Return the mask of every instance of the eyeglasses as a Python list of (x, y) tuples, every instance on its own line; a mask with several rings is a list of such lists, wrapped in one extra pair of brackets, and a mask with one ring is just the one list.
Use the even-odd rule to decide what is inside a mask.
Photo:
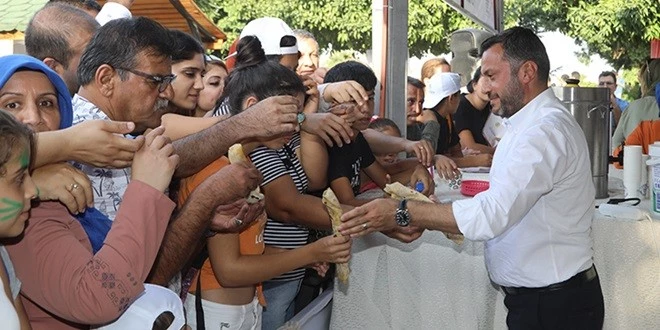
[(163, 75), (154, 75), (136, 70), (123, 68), (116, 68), (119, 70), (127, 71), (136, 75), (142, 77), (146, 79), (150, 82), (158, 86), (159, 93), (163, 93), (176, 77), (177, 76), (173, 74)]

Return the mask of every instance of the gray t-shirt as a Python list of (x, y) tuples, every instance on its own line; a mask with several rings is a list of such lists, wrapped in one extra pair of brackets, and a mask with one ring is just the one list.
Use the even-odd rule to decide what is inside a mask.
[(8, 275), (9, 283), (13, 301), (15, 301), (20, 291), (21, 286), (21, 282), (17, 277), (12, 263), (7, 251), (4, 246), (0, 245), (0, 258), (3, 264)]

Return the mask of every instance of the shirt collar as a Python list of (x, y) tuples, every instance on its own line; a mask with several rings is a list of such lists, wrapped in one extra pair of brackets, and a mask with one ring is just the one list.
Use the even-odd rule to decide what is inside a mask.
[(547, 89), (538, 95), (512, 116), (503, 120), (504, 125), (509, 129), (517, 130), (525, 127), (528, 122), (534, 119), (535, 115), (535, 110), (543, 106), (550, 98), (554, 97), (554, 93), (551, 88), (547, 88)]

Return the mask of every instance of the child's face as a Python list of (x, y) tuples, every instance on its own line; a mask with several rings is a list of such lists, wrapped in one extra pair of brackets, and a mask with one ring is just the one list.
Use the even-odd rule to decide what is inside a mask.
[(369, 100), (362, 105), (355, 108), (355, 120), (352, 125), (353, 129), (361, 131), (367, 129), (373, 115), (374, 111), (374, 92), (369, 90)]
[[(376, 159), (381, 165), (394, 163), (398, 158), (396, 153), (391, 153), (387, 154), (376, 154), (374, 155)], [(397, 131), (390, 127), (385, 127), (383, 128), (377, 129), (384, 134), (396, 137), (400, 137), (400, 136)]]
[(31, 207), (31, 200), (37, 196), (37, 188), (33, 182), (28, 169), (30, 157), (30, 152), (28, 147), (23, 147), (16, 150), (4, 167), (5, 173), (0, 179), (0, 237), (14, 237), (19, 235), (24, 231), (25, 223), (29, 216), (29, 211)]

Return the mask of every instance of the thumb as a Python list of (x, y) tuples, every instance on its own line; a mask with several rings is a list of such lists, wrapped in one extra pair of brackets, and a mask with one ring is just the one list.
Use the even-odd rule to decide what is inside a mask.
[(135, 125), (133, 122), (115, 121), (104, 121), (103, 124), (103, 129), (108, 132), (112, 133), (121, 134), (127, 134), (131, 133), (135, 129)]
[(386, 184), (390, 184), (392, 183), (391, 180), (391, 176), (388, 174), (386, 174)]

